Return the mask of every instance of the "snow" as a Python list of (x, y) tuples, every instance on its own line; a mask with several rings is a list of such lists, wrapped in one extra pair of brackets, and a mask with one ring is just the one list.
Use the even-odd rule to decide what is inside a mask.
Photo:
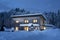
[(56, 27), (54, 25), (50, 24), (43, 24), (48, 27), (50, 26), (51, 27)]
[(4, 29), (6, 32), (10, 32), (14, 31), (14, 30), (13, 26), (12, 28), (8, 28), (4, 27)]
[(23, 14), (17, 15), (18, 14), (14, 15), (11, 15), (11, 17), (18, 17), (21, 16), (19, 17), (31, 16), (38, 16), (36, 15), (41, 16), (43, 16), (45, 20), (46, 19), (47, 19), (43, 13), (29, 13), (31, 14), (27, 14), (21, 15)]
[(20, 26), (31, 26), (31, 25), (35, 26), (39, 26), (39, 24), (36, 24), (30, 23), (28, 24), (20, 24)]
[(0, 32), (0, 40), (60, 40), (60, 29), (46, 29), (48, 30), (41, 31), (37, 30), (33, 31), (21, 31), (9, 32)]
[(44, 15), (41, 13), (33, 13), (35, 14), (31, 13), (30, 14), (18, 15), (11, 15), (11, 17), (23, 16), (28, 16), (39, 15)]

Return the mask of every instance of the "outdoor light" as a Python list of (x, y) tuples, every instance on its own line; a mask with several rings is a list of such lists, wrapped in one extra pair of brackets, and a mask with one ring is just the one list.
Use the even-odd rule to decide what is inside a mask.
[(46, 28), (47, 27), (44, 27), (44, 31)]
[(19, 21), (16, 21), (16, 23), (19, 23)]

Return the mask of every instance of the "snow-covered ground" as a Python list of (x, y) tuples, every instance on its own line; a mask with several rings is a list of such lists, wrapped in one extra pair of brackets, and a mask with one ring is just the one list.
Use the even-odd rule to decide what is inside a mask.
[(40, 31), (32, 31), (28, 32), (30, 31), (26, 32), (28, 31), (23, 31), (11, 32), (0, 32), (0, 40), (60, 40), (60, 29), (46, 29), (48, 30)]

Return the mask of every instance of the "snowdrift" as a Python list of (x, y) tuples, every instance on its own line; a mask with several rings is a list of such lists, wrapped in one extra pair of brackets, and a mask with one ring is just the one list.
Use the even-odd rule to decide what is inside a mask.
[(38, 31), (34, 30), (36, 31), (30, 31), (26, 32), (28, 31), (23, 31), (11, 32), (0, 32), (0, 40), (60, 40), (60, 29), (48, 29), (43, 31), (36, 30)]

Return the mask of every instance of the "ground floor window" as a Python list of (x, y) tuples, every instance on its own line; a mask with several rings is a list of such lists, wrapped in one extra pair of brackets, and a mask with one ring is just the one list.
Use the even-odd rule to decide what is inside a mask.
[(18, 31), (19, 29), (20, 28), (16, 27), (15, 30)]

